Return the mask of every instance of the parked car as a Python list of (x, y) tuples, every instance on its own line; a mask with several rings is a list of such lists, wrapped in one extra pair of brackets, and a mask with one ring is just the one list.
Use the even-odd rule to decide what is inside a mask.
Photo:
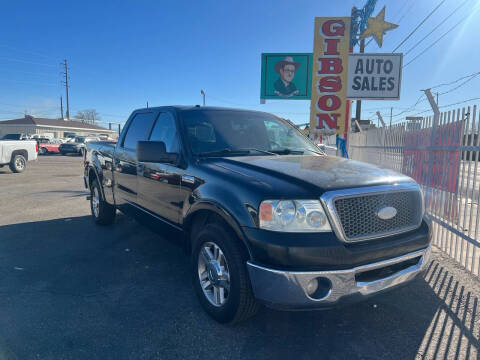
[(100, 140), (96, 137), (92, 137), (76, 136), (73, 141), (64, 143), (59, 146), (59, 151), (62, 155), (66, 155), (71, 153), (75, 154), (82, 155), (85, 147), (85, 143), (92, 141), (98, 141)]
[(38, 145), (36, 141), (24, 140), (0, 140), (0, 168), (8, 164), (12, 172), (19, 173), (24, 171), (27, 166), (27, 161), (32, 161), (37, 159), (38, 149)]
[(28, 136), (24, 134), (18, 133), (10, 133), (12, 134), (7, 134), (3, 136), (1, 140), (27, 140), (28, 138)]
[(429, 261), (431, 236), (429, 219), (424, 214), (423, 196), (419, 185), (404, 175), (368, 164), (326, 155), (289, 123), (268, 113), (208, 107), (172, 107), (137, 109), (129, 118), (116, 144), (93, 141), (86, 146), (84, 175), (85, 185), (90, 191), (90, 205), (94, 222), (103, 225), (113, 223), (118, 209), (165, 235), (174, 234), (177, 241), (185, 247), (191, 258), (190, 271), (195, 291), (204, 310), (220, 323), (242, 321), (254, 314), (260, 303), (279, 309), (315, 309), (326, 308), (362, 299), (407, 283), (423, 272)]
[(39, 138), (37, 141), (39, 145), (39, 154), (41, 155), (45, 155), (51, 153), (58, 153), (60, 152), (59, 148), (61, 144), (52, 140), (44, 138)]

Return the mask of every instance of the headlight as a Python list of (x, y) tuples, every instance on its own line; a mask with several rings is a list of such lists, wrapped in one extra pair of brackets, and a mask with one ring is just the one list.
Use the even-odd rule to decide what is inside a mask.
[(329, 222), (321, 204), (319, 200), (267, 200), (260, 203), (259, 220), (259, 224), (260, 228), (274, 231), (295, 232), (323, 232), (332, 231)]

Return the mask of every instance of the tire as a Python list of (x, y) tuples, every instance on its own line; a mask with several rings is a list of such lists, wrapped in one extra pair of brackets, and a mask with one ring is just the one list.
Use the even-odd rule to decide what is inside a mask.
[(48, 150), (44, 147), (41, 147), (39, 151), (40, 156), (41, 155), (45, 155), (48, 154)]
[(23, 155), (15, 155), (12, 159), (9, 165), (10, 168), (12, 172), (16, 173), (20, 173), (24, 171), (25, 170), (27, 161)]
[(109, 225), (113, 223), (115, 219), (116, 211), (115, 207), (107, 203), (103, 198), (101, 194), (100, 188), (96, 179), (90, 185), (91, 192), (90, 201), (90, 206), (93, 219), (96, 224), (101, 225)]
[[(221, 224), (213, 223), (206, 225), (198, 234), (194, 235), (191, 259), (191, 268), (193, 285), (197, 296), (204, 310), (219, 323), (237, 323), (245, 320), (252, 316), (258, 311), (259, 305), (254, 297), (246, 266), (247, 256), (243, 246), (236, 237)], [(209, 255), (205, 248), (209, 248), (212, 256), (205, 258)], [(215, 254), (215, 245), (221, 250)], [(217, 291), (214, 290), (214, 283), (218, 284)], [(222, 302), (221, 290), (222, 286), (224, 302)], [(207, 258), (211, 261), (208, 267), (206, 262)], [(215, 260), (218, 264), (211, 264)]]

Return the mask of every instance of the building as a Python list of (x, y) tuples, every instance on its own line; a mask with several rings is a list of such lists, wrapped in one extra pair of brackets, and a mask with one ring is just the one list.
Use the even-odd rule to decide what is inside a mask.
[(50, 134), (51, 137), (56, 138), (63, 138), (69, 134), (73, 134), (82, 136), (93, 135), (99, 135), (104, 134), (116, 138), (118, 134), (118, 130), (110, 130), (99, 126), (81, 122), (79, 121), (72, 121), (59, 118), (55, 119), (42, 118), (38, 118), (28, 115), (23, 118), (10, 120), (0, 121), (0, 138), (7, 134), (15, 133), (19, 133), (27, 135), (42, 134)]

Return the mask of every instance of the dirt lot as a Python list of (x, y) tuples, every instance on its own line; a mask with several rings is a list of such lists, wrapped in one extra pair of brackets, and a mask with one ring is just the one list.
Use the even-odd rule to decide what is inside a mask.
[(329, 358), (348, 359), (477, 358), (479, 347), (479, 309), (480, 282), (438, 251), (434, 251), (434, 259), (425, 276), (406, 287), (359, 304), (334, 310), (311, 312), (281, 312), (265, 309), (248, 322), (235, 326), (222, 326), (211, 320), (201, 309), (194, 296), (188, 273), (188, 259), (180, 248), (120, 214), (112, 227), (97, 227), (91, 221), (82, 178), (81, 158), (77, 157), (46, 156), (33, 163), (21, 174), (12, 174), (8, 167), (0, 168), (0, 359), (264, 359), (318, 359)]

